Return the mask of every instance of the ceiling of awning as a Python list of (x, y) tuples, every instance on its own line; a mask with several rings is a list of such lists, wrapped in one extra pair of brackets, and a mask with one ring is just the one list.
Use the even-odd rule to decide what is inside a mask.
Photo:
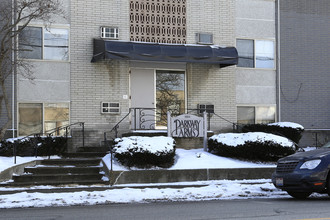
[(124, 41), (119, 41), (98, 39), (94, 39), (94, 50), (92, 62), (96, 62), (102, 60), (111, 59), (128, 60), (147, 61), (170, 62), (202, 63), (218, 64), (222, 67), (224, 67), (237, 64), (238, 60), (238, 55), (235, 47), (221, 47), (213, 45), (191, 45), (187, 44), (183, 45), (177, 44), (170, 44), (148, 43)]

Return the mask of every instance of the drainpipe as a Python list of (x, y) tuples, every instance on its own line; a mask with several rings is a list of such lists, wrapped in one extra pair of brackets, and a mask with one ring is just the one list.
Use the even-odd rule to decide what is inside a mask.
[[(13, 53), (12, 52), (12, 57), (14, 64), (12, 72), (12, 138), (16, 137), (15, 136), (15, 115), (16, 117), (15, 110), (15, 78), (17, 71), (16, 63), (17, 55), (16, 51), (15, 49)], [(12, 5), (13, 9), (12, 16), (12, 22), (14, 25), (16, 18), (16, 12), (17, 0), (12, 0)], [(15, 48), (16, 50), (17, 43), (16, 37), (14, 37), (13, 40), (13, 48)], [(13, 31), (16, 31), (16, 27), (13, 27)]]
[(281, 71), (280, 66), (281, 68), (280, 51), (280, 38), (281, 40), (280, 33), (280, 0), (277, 0), (277, 52), (278, 58), (277, 62), (278, 64), (277, 68), (278, 78), (278, 121), (281, 122)]

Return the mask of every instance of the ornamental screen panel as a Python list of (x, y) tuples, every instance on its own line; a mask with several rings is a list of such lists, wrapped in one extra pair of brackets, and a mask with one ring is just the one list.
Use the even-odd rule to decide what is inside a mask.
[(163, 43), (186, 44), (186, 0), (175, 0), (177, 1), (169, 0), (130, 0), (130, 41), (151, 42), (159, 43)]

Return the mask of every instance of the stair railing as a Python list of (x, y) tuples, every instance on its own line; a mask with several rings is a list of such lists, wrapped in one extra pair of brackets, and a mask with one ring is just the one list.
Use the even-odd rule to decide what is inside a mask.
[[(84, 148), (85, 142), (85, 133), (84, 129), (85, 125), (85, 122), (77, 122), (69, 125), (61, 126), (46, 131), (42, 133), (33, 133), (26, 136), (22, 138), (16, 140), (13, 144), (13, 148), (14, 164), (16, 164), (17, 160), (17, 148), (19, 144), (22, 140), (33, 138), (34, 154), (36, 158), (38, 154), (38, 143), (37, 139), (41, 137), (50, 137), (54, 136), (55, 133), (57, 137), (60, 137), (64, 135), (59, 135), (60, 131), (64, 130), (65, 131), (64, 136), (66, 140), (66, 150), (68, 147), (68, 136), (70, 128), (76, 125), (78, 125), (82, 127), (82, 144)], [(51, 153), (50, 148), (50, 144), (48, 144), (48, 150), (47, 148), (48, 154), (48, 159), (50, 159)]]
[[(104, 133), (104, 146), (109, 149), (110, 153), (110, 161), (111, 167), (110, 166), (111, 173), (113, 170), (113, 148), (112, 144), (114, 140), (114, 139), (118, 137), (118, 130), (119, 126), (131, 113), (131, 109), (129, 109), (129, 112), (114, 126), (111, 130), (107, 132), (106, 130)], [(114, 131), (115, 135), (116, 136), (112, 137), (111, 144), (109, 138), (107, 137), (107, 133), (113, 133)]]

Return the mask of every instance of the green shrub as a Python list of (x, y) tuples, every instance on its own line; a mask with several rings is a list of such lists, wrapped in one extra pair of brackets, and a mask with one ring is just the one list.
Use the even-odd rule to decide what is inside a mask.
[(173, 138), (163, 137), (141, 137), (134, 136), (121, 138), (116, 139), (114, 145), (114, 157), (123, 165), (129, 167), (146, 168), (150, 168), (155, 166), (165, 168), (171, 167), (174, 163), (175, 155), (175, 144)]
[[(233, 146), (220, 141), (216, 134), (208, 139), (208, 148), (210, 152), (220, 156), (229, 157), (248, 160), (257, 161), (277, 161), (278, 159), (295, 153), (295, 147), (293, 142), (291, 146), (285, 146), (278, 142), (266, 139), (262, 140), (262, 138), (253, 140), (247, 140), (243, 143), (238, 141), (239, 144)], [(236, 134), (237, 138), (238, 137), (245, 134)], [(268, 135), (264, 133), (258, 132), (258, 134), (263, 134)]]
[(65, 152), (66, 148), (66, 138), (62, 137), (34, 137), (32, 138), (27, 138), (23, 140), (15, 140), (14, 142), (6, 141), (1, 141), (0, 144), (0, 156), (12, 156), (14, 155), (13, 148), (14, 150), (14, 145), (16, 145), (16, 155), (19, 156), (35, 156), (37, 153), (37, 156), (60, 155)]
[(299, 127), (300, 128), (286, 127), (282, 127), (278, 125), (260, 124), (247, 124), (249, 125), (244, 125), (242, 128), (242, 132), (262, 132), (269, 133), (282, 136), (287, 138), (293, 141), (298, 144), (302, 136), (302, 131), (303, 133), (304, 129)]

